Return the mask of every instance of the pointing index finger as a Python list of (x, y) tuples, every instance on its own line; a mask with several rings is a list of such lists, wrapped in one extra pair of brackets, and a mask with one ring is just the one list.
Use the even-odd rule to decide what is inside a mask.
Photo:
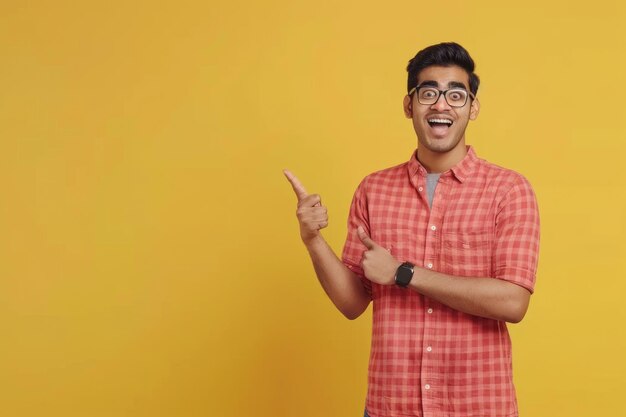
[(290, 183), (299, 201), (308, 196), (308, 194), (306, 190), (302, 184), (296, 176), (288, 170), (286, 168), (283, 172), (287, 179)]

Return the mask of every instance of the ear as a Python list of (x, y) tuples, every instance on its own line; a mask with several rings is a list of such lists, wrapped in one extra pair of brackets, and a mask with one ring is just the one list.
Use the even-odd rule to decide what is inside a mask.
[(470, 120), (475, 120), (478, 116), (480, 109), (480, 104), (478, 98), (476, 98), (472, 101), (470, 111), (470, 117), (469, 115)]
[(405, 96), (403, 101), (403, 105), (404, 113), (406, 118), (412, 118), (412, 100), (410, 96), (406, 95)]

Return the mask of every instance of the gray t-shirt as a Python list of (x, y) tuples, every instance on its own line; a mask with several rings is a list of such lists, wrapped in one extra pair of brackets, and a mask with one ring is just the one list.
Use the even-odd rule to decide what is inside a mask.
[(428, 174), (427, 175), (427, 195), (430, 208), (432, 205), (436, 186), (441, 175), (441, 173), (430, 173)]

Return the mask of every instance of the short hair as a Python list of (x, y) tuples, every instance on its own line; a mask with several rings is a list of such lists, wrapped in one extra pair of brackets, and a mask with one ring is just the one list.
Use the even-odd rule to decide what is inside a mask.
[(447, 42), (426, 47), (420, 51), (408, 62), (407, 69), (408, 74), (407, 87), (407, 93), (413, 88), (417, 86), (417, 79), (420, 72), (424, 69), (431, 66), (442, 66), (447, 67), (455, 65), (460, 67), (468, 73), (470, 92), (476, 96), (480, 81), (479, 77), (474, 73), (475, 65), (473, 60), (465, 48), (458, 44), (453, 42)]

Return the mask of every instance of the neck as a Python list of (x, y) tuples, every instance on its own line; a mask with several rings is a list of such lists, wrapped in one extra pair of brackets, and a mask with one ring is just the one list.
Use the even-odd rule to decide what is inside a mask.
[(437, 152), (430, 150), (423, 146), (418, 147), (417, 152), (417, 159), (426, 169), (428, 173), (442, 173), (449, 170), (461, 161), (467, 153), (467, 147), (463, 144), (459, 144), (463, 146), (458, 146), (447, 152)]

